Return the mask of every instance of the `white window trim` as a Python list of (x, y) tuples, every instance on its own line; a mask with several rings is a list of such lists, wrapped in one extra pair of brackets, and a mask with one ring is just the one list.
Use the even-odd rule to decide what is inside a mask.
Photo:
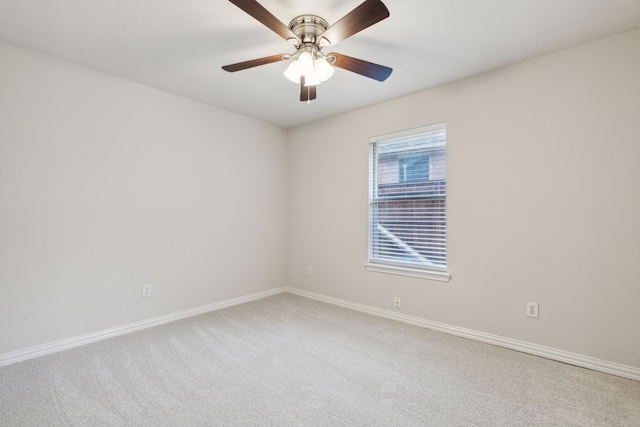
[(439, 123), (400, 131), (374, 136), (369, 138), (369, 143), (384, 141), (390, 139), (395, 139), (413, 135), (442, 129), (446, 127), (446, 122)]
[(445, 271), (441, 271), (421, 269), (416, 269), (404, 267), (371, 263), (365, 263), (364, 267), (367, 271), (381, 273), (397, 275), (416, 278), (447, 282), (451, 279), (451, 274)]

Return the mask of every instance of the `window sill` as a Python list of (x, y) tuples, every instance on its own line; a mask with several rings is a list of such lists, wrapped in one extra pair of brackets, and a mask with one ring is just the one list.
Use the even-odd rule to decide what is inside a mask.
[(401, 267), (377, 264), (366, 263), (365, 268), (367, 271), (411, 277), (439, 281), (448, 282), (451, 277), (450, 273), (430, 270), (414, 269), (405, 267)]

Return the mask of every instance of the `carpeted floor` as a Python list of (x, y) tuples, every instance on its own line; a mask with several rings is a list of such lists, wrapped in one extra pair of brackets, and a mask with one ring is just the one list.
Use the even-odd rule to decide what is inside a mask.
[(0, 368), (0, 426), (436, 426), (640, 426), (640, 383), (373, 316), (289, 294), (287, 293)]

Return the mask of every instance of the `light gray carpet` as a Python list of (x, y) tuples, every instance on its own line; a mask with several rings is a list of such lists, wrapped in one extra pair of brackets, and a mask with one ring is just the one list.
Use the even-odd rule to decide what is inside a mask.
[(280, 295), (0, 368), (0, 425), (5, 426), (473, 426), (640, 426), (640, 383), (384, 319), (289, 294)]

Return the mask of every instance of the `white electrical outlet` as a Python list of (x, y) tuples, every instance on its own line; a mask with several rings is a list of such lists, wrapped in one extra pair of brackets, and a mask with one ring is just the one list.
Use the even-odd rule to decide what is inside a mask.
[(538, 303), (532, 302), (527, 302), (527, 310), (526, 314), (528, 317), (537, 318), (539, 317), (538, 312)]
[(307, 266), (307, 270), (306, 274), (309, 276), (313, 275), (312, 274), (312, 267), (313, 266), (309, 265)]
[(395, 308), (401, 309), (400, 308), (400, 297), (395, 297), (394, 304), (395, 304)]
[(146, 284), (142, 286), (142, 298), (146, 298), (151, 297), (152, 285), (150, 284)]

